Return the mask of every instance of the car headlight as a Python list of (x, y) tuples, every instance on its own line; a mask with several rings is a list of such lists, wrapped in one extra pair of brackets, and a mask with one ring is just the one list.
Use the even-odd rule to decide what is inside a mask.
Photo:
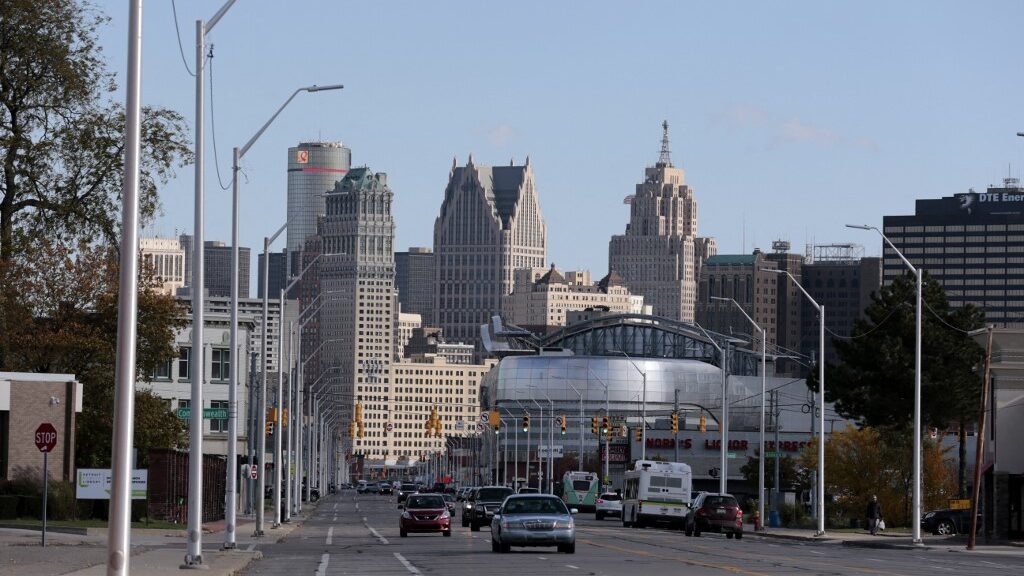
[(505, 519), (501, 519), (501, 527), (504, 529), (519, 529), (524, 528), (523, 522), (518, 521), (514, 521)]
[(553, 529), (569, 529), (573, 528), (573, 521), (568, 521), (563, 520), (561, 521), (555, 521), (553, 525)]
[(472, 509), (472, 504), (467, 502), (465, 505), (465, 509), (467, 510)]
[(440, 517), (443, 518), (449, 518), (450, 516), (450, 515), (447, 509), (443, 511)]
[(406, 519), (412, 519), (412, 515), (407, 511), (405, 511), (404, 513), (403, 511), (402, 517)]
[(925, 520), (932, 518), (935, 514), (935, 512), (927, 512), (923, 517), (924, 521)]

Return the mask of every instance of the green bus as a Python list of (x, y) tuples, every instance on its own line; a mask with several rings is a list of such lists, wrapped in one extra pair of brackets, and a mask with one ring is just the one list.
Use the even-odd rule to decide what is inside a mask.
[(594, 510), (600, 486), (598, 474), (589, 472), (577, 471), (569, 471), (564, 474), (563, 481), (562, 499), (569, 508), (576, 508), (580, 510)]

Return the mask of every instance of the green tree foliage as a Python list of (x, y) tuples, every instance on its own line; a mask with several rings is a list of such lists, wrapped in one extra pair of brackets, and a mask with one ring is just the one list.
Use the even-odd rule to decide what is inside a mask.
[[(795, 490), (800, 491), (809, 486), (809, 474), (814, 473), (799, 467), (797, 459), (787, 455), (779, 458), (780, 484), (783, 491)], [(745, 480), (753, 485), (757, 485), (758, 481), (760, 456), (759, 451), (755, 449), (755, 455), (748, 458), (740, 470)], [(777, 458), (769, 457), (765, 462), (765, 490), (774, 490), (775, 469)]]
[[(83, 411), (78, 417), (76, 456), (78, 466), (105, 467), (109, 465), (113, 423), (115, 362), (117, 352), (118, 258), (115, 250), (82, 243), (73, 248), (43, 242), (29, 248), (27, 256), (8, 271), (17, 292), (24, 295), (12, 316), (19, 320), (10, 328), (10, 361), (14, 370), (74, 374), (84, 386)], [(146, 289), (154, 285), (147, 273), (139, 283), (137, 329), (137, 375), (149, 375), (160, 364), (175, 356), (174, 331), (184, 325), (182, 311), (174, 298)], [(171, 411), (165, 401), (146, 390), (138, 390), (135, 396), (135, 446), (144, 459), (150, 447), (178, 447), (184, 443), (185, 426)]]
[[(834, 340), (842, 364), (827, 367), (826, 401), (834, 402), (837, 413), (863, 425), (891, 429), (908, 429), (912, 424), (914, 403), (915, 287), (913, 278), (908, 275), (899, 278), (873, 295), (872, 302), (865, 311), (866, 318), (855, 321), (853, 338)], [(922, 421), (924, 425), (944, 429), (962, 421), (970, 421), (977, 416), (981, 382), (976, 370), (983, 360), (983, 350), (964, 332), (983, 326), (983, 312), (972, 304), (957, 308), (951, 307), (941, 286), (926, 274), (923, 283), (924, 306), (922, 335)], [(810, 389), (817, 390), (817, 372), (813, 370), (807, 382)]]
[[(120, 198), (123, 176), (124, 109), (112, 99), (116, 86), (113, 74), (108, 71), (97, 41), (97, 32), (107, 18), (82, 0), (5, 0), (0, 3), (0, 369), (8, 369), (9, 327), (18, 322), (6, 312), (25, 294), (12, 291), (12, 280), (6, 276), (38, 241), (71, 245), (83, 239), (115, 245), (119, 236)], [(142, 117), (140, 209), (143, 224), (152, 218), (158, 208), (157, 185), (167, 181), (190, 157), (183, 119), (174, 111), (146, 107)]]
[[(825, 510), (830, 518), (841, 517), (863, 519), (871, 496), (878, 495), (886, 523), (893, 526), (909, 526), (912, 495), (912, 474), (913, 462), (910, 438), (907, 434), (867, 427), (859, 429), (852, 427), (829, 435), (825, 448), (826, 493), (834, 498)], [(923, 445), (923, 504), (926, 510), (942, 507), (956, 494), (952, 461), (948, 455), (949, 448), (942, 448), (940, 443), (928, 439)], [(817, 469), (817, 440), (802, 451), (799, 464), (812, 472)]]

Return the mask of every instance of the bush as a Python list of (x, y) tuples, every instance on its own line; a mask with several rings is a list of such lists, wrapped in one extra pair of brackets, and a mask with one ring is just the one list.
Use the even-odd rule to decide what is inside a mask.
[(780, 521), (783, 527), (794, 528), (804, 527), (808, 519), (804, 507), (801, 503), (793, 504), (783, 503), (779, 509)]
[(0, 519), (13, 519), (17, 517), (18, 513), (18, 506), (20, 498), (15, 495), (0, 495)]

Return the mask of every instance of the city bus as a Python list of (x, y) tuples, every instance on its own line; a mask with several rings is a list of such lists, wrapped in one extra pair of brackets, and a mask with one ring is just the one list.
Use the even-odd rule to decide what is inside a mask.
[(591, 510), (595, 507), (599, 489), (599, 477), (597, 473), (578, 471), (569, 471), (564, 474), (563, 481), (562, 499), (569, 508), (576, 508), (580, 510)]
[(622, 523), (624, 527), (634, 526), (640, 528), (658, 522), (667, 522), (682, 528), (690, 509), (692, 481), (691, 467), (684, 463), (637, 460), (633, 470), (626, 471), (624, 478), (622, 513)]

